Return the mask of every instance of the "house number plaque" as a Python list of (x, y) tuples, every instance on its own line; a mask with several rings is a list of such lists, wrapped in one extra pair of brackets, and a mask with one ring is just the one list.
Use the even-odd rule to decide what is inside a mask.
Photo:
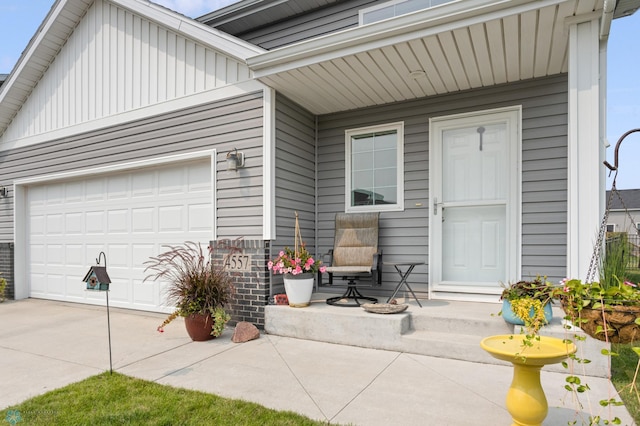
[(227, 270), (234, 271), (251, 271), (251, 264), (252, 260), (251, 255), (234, 253), (228, 256), (224, 266)]

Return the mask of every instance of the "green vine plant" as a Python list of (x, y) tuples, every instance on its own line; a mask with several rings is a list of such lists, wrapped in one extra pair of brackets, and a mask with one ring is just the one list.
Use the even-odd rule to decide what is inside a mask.
[(0, 277), (0, 303), (4, 302), (6, 297), (5, 293), (6, 291), (7, 282), (6, 279), (1, 276)]
[[(584, 425), (594, 426), (599, 425), (621, 425), (621, 419), (617, 417), (611, 418), (611, 407), (624, 405), (624, 403), (612, 397), (598, 401), (599, 408), (598, 412), (594, 414), (595, 410), (588, 393), (591, 389), (587, 383), (582, 380), (586, 377), (586, 365), (592, 362), (583, 356), (584, 350), (583, 346), (587, 337), (576, 333), (571, 336), (567, 336), (564, 340), (567, 343), (574, 343), (578, 348), (577, 352), (569, 356), (570, 361), (563, 361), (562, 366), (568, 370), (568, 375), (565, 379), (566, 384), (563, 386), (571, 395), (574, 403), (577, 405), (576, 413), (576, 419), (567, 423), (569, 425), (577, 425), (578, 419)], [(578, 312), (577, 316), (568, 314), (564, 317), (565, 323), (564, 327), (568, 335), (572, 328), (571, 323), (578, 327), (588, 320), (581, 318)], [(611, 371), (611, 357), (619, 354), (607, 349), (602, 349), (601, 354), (607, 357), (608, 363), (608, 370)], [(586, 399), (589, 416), (585, 417), (582, 413), (585, 407), (582, 400)], [(607, 323), (604, 321), (604, 328), (598, 326), (598, 331), (604, 333), (607, 337)], [(603, 417), (604, 409), (608, 409), (608, 418)], [(576, 372), (576, 365), (581, 367), (581, 373)], [(611, 372), (606, 378), (611, 382)], [(640, 355), (640, 348), (636, 352)], [(640, 367), (640, 358), (638, 366)]]

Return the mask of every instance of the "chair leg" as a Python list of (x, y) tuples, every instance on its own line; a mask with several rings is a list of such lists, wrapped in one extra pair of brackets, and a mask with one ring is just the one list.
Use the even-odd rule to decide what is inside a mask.
[[(327, 304), (335, 306), (348, 307), (359, 307), (363, 303), (378, 303), (377, 298), (362, 295), (356, 287), (355, 281), (352, 278), (348, 283), (347, 291), (341, 296), (329, 298), (326, 301)], [(346, 299), (346, 302), (340, 302)], [(353, 300), (353, 302), (348, 302), (349, 300)]]

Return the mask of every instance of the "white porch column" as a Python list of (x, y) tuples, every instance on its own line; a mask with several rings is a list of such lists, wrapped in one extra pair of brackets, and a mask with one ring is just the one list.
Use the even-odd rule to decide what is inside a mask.
[(567, 241), (567, 277), (585, 279), (598, 233), (604, 205), (605, 174), (602, 162), (605, 158), (604, 145), (606, 106), (604, 102), (606, 90), (606, 40), (601, 42), (599, 38), (599, 18), (592, 15), (581, 22), (577, 20), (569, 23), (569, 79), (568, 154), (568, 218)]

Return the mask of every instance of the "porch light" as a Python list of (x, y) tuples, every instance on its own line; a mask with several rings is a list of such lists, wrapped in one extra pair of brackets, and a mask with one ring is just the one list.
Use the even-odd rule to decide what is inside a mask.
[(8, 197), (8, 188), (3, 186), (4, 187), (0, 187), (0, 198), (4, 198)]
[(235, 147), (233, 151), (228, 152), (226, 156), (227, 160), (227, 170), (236, 170), (239, 168), (244, 167), (244, 153), (238, 152)]

